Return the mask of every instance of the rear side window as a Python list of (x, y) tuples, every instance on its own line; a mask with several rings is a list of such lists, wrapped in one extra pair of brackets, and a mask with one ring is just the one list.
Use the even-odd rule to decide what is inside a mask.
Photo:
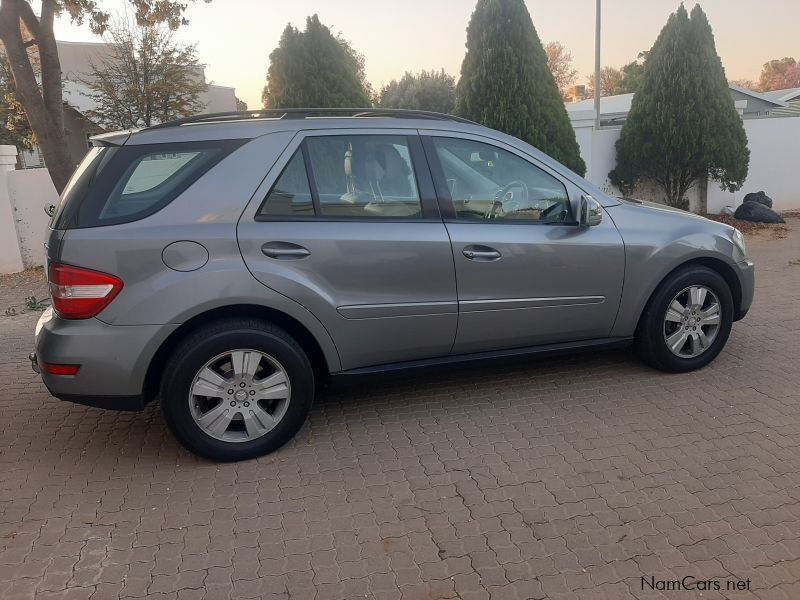
[(314, 211), (307, 173), (302, 152), (298, 150), (287, 165), (262, 205), (259, 215), (268, 217), (285, 216), (314, 216)]
[(63, 194), (59, 209), (54, 218), (55, 228), (61, 229), (93, 227), (131, 222), (149, 216), (167, 205), (216, 164), (247, 140), (223, 140), (99, 148), (92, 149), (78, 168)]
[(272, 219), (283, 217), (330, 217), (348, 220), (376, 218), (389, 219), (418, 218), (422, 217), (422, 206), (407, 136), (370, 134), (360, 135), (308, 137), (296, 152), (265, 199), (256, 218)]

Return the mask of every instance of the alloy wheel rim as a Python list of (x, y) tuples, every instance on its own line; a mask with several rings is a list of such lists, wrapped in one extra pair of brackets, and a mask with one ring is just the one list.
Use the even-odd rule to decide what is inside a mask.
[(722, 320), (721, 305), (717, 296), (710, 288), (700, 285), (692, 285), (681, 290), (671, 301), (664, 316), (663, 333), (665, 343), (674, 355), (684, 359), (698, 357), (709, 349), (717, 337)]
[(188, 398), (191, 415), (197, 425), (208, 435), (221, 441), (238, 443), (252, 441), (265, 435), (277, 426), (285, 415), (291, 398), (291, 387), (287, 371), (274, 357), (254, 349), (238, 349), (219, 354), (205, 363), (197, 373), (192, 382)]

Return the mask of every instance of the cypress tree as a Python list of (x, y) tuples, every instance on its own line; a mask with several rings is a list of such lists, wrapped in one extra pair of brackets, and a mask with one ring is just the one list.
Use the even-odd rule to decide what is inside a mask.
[(321, 23), (316, 15), (307, 18), (306, 27), (302, 32), (290, 25), (284, 30), (278, 46), (271, 53), (267, 81), (262, 96), (265, 108), (338, 108), (367, 107), (371, 105), (369, 89), (364, 76), (363, 58), (344, 40), (332, 34), (329, 28)]
[(717, 54), (710, 24), (700, 6), (696, 5), (689, 16), (682, 5), (670, 16), (648, 55), (644, 67), (639, 91), (635, 94), (629, 114), (617, 144), (617, 166), (609, 175), (612, 182), (623, 190), (629, 190), (640, 181), (653, 181), (664, 191), (666, 204), (687, 209), (686, 192), (697, 182), (710, 177), (728, 191), (738, 190), (746, 178), (749, 160), (746, 135), (729, 90), (721, 60)]
[(455, 103), (455, 78), (447, 74), (443, 69), (439, 71), (422, 71), (417, 74), (406, 72), (400, 80), (393, 80), (387, 85), (382, 87), (377, 102), (378, 107), (417, 110), (425, 110), (450, 114), (453, 110)]
[(585, 173), (586, 168), (561, 96), (547, 63), (547, 57), (523, 0), (478, 0), (467, 29), (467, 51), (461, 67), (461, 76), (457, 89), (457, 114), (521, 139), (546, 153), (581, 175)]

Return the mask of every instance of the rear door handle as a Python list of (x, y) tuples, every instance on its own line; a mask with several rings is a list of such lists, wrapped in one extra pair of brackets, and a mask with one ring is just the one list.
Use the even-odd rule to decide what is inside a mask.
[(465, 257), (470, 260), (482, 262), (492, 262), (500, 259), (502, 255), (499, 251), (489, 246), (477, 245), (469, 245), (464, 248), (462, 252)]
[(278, 259), (301, 259), (311, 255), (310, 251), (304, 247), (294, 243), (278, 241), (264, 243), (261, 248), (262, 253), (268, 257)]

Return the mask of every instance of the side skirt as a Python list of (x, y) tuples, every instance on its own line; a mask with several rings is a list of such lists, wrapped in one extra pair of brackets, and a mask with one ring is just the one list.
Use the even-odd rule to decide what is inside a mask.
[(352, 378), (396, 372), (413, 369), (433, 368), (477, 362), (520, 358), (538, 355), (561, 355), (589, 351), (601, 348), (621, 348), (631, 345), (634, 337), (612, 337), (572, 342), (568, 342), (524, 347), (458, 355), (454, 355), (411, 361), (384, 364), (335, 372), (330, 374), (332, 383)]

